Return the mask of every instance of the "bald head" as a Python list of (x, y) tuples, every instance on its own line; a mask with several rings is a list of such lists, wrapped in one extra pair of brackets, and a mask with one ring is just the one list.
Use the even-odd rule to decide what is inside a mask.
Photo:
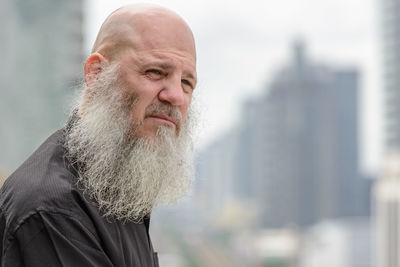
[(130, 48), (137, 50), (160, 49), (167, 49), (172, 48), (190, 54), (195, 58), (196, 57), (194, 40), (193, 35), (189, 27), (181, 17), (172, 11), (159, 6), (144, 4), (135, 4), (122, 7), (116, 10), (106, 19), (102, 25), (92, 49), (92, 53), (100, 53), (108, 59), (113, 60), (115, 56), (125, 49)]

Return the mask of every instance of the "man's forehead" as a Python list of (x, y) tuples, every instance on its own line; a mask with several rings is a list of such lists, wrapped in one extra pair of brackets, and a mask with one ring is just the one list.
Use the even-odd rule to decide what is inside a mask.
[(190, 29), (186, 28), (186, 25), (183, 25), (176, 22), (164, 23), (160, 23), (160, 25), (155, 25), (150, 22), (147, 24), (143, 23), (140, 27), (133, 26), (134, 32), (132, 33), (134, 36), (134, 42), (133, 46), (139, 50), (150, 50), (156, 52), (171, 52), (184, 55), (186, 57), (192, 57), (195, 61), (196, 55), (194, 39)]
[(118, 9), (109, 16), (103, 24), (92, 51), (96, 53), (101, 46), (110, 48), (114, 47), (117, 49), (122, 44), (129, 44), (132, 48), (139, 49), (158, 49), (173, 48), (180, 51), (184, 51), (189, 53), (196, 57), (194, 38), (192, 33), (189, 27), (184, 20), (175, 13), (167, 9), (156, 6), (144, 4), (146, 5), (132, 5)]

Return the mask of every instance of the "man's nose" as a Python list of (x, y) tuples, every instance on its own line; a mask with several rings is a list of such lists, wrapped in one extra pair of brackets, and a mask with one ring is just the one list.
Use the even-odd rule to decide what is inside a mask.
[(171, 78), (167, 79), (163, 85), (163, 89), (159, 92), (159, 100), (163, 102), (167, 102), (174, 106), (180, 106), (184, 104), (184, 93), (182, 85), (181, 78), (179, 77), (169, 77)]

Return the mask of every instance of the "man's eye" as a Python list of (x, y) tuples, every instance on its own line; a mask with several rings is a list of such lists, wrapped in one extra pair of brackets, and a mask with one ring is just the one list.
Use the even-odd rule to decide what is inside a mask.
[(150, 69), (146, 71), (146, 75), (150, 78), (153, 79), (157, 79), (162, 78), (160, 77), (164, 74), (162, 72), (156, 69)]
[(190, 81), (184, 79), (182, 80), (181, 80), (183, 84), (187, 85), (191, 87), (192, 87), (192, 85)]

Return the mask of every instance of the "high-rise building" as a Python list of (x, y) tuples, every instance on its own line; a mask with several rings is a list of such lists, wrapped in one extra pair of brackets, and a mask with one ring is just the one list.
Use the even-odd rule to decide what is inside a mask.
[[(358, 72), (353, 69), (336, 69), (311, 62), (306, 55), (304, 45), (298, 41), (293, 48), (292, 62), (276, 74), (264, 96), (245, 103), (242, 114), (241, 124), (233, 142), (227, 135), (219, 138), (224, 141), (225, 146), (215, 143), (203, 153), (206, 162), (211, 160), (201, 168), (212, 172), (211, 166), (219, 166), (219, 173), (214, 172), (212, 182), (230, 180), (233, 196), (251, 203), (256, 203), (259, 214), (258, 220), (260, 225), (266, 227), (307, 226), (324, 219), (352, 216), (369, 216), (369, 195), (370, 183), (358, 173)], [(211, 157), (211, 151), (219, 151), (220, 157)]]
[(231, 131), (213, 142), (208, 148), (198, 155), (198, 160), (196, 170), (197, 179), (195, 188), (197, 200), (202, 202), (200, 208), (206, 208), (211, 217), (216, 216), (219, 214), (226, 204), (234, 198), (234, 185), (235, 177), (237, 177), (237, 170), (236, 165), (238, 153), (238, 138), (237, 131)]
[(379, 0), (380, 10), (380, 28), (382, 43), (382, 56), (384, 96), (385, 124), (385, 129), (384, 133), (385, 137), (383, 171), (374, 186), (374, 210), (377, 240), (377, 267), (395, 267), (400, 266), (400, 177), (400, 172), (398, 166), (400, 166), (400, 68), (400, 0)]
[(400, 75), (399, 77), (400, 69), (400, 0), (378, 0), (382, 10), (380, 14), (381, 20), (381, 31), (383, 60), (383, 82), (385, 94), (385, 100), (384, 104), (385, 112), (385, 149), (389, 154), (392, 151), (397, 154), (400, 150)]
[(374, 213), (377, 236), (376, 239), (376, 259), (377, 267), (395, 267), (400, 266), (400, 177), (400, 156), (392, 154), (392, 155), (386, 158), (385, 164), (381, 178), (377, 180), (373, 188), (374, 204)]
[(292, 62), (275, 77), (257, 112), (260, 116), (256, 131), (259, 135), (253, 158), (257, 159), (255, 178), (258, 183), (257, 190), (258, 202), (266, 206), (260, 220), (266, 225), (278, 227), (282, 225), (294, 223), (303, 226), (311, 224), (322, 218), (334, 218), (345, 216), (365, 215), (366, 211), (361, 211), (360, 203), (363, 181), (358, 171), (358, 71), (351, 69), (336, 69), (310, 62), (306, 55), (304, 46), (300, 41), (294, 44)]
[(56, 0), (3, 0), (0, 9), (0, 51), (2, 51), (2, 59), (0, 63), (0, 162), (0, 167), (11, 171), (16, 167), (53, 131), (61, 127), (65, 121), (67, 111), (69, 108), (66, 104), (71, 97), (73, 86), (77, 84), (83, 58), (83, 21), (82, 0), (72, 0), (68, 1)]

